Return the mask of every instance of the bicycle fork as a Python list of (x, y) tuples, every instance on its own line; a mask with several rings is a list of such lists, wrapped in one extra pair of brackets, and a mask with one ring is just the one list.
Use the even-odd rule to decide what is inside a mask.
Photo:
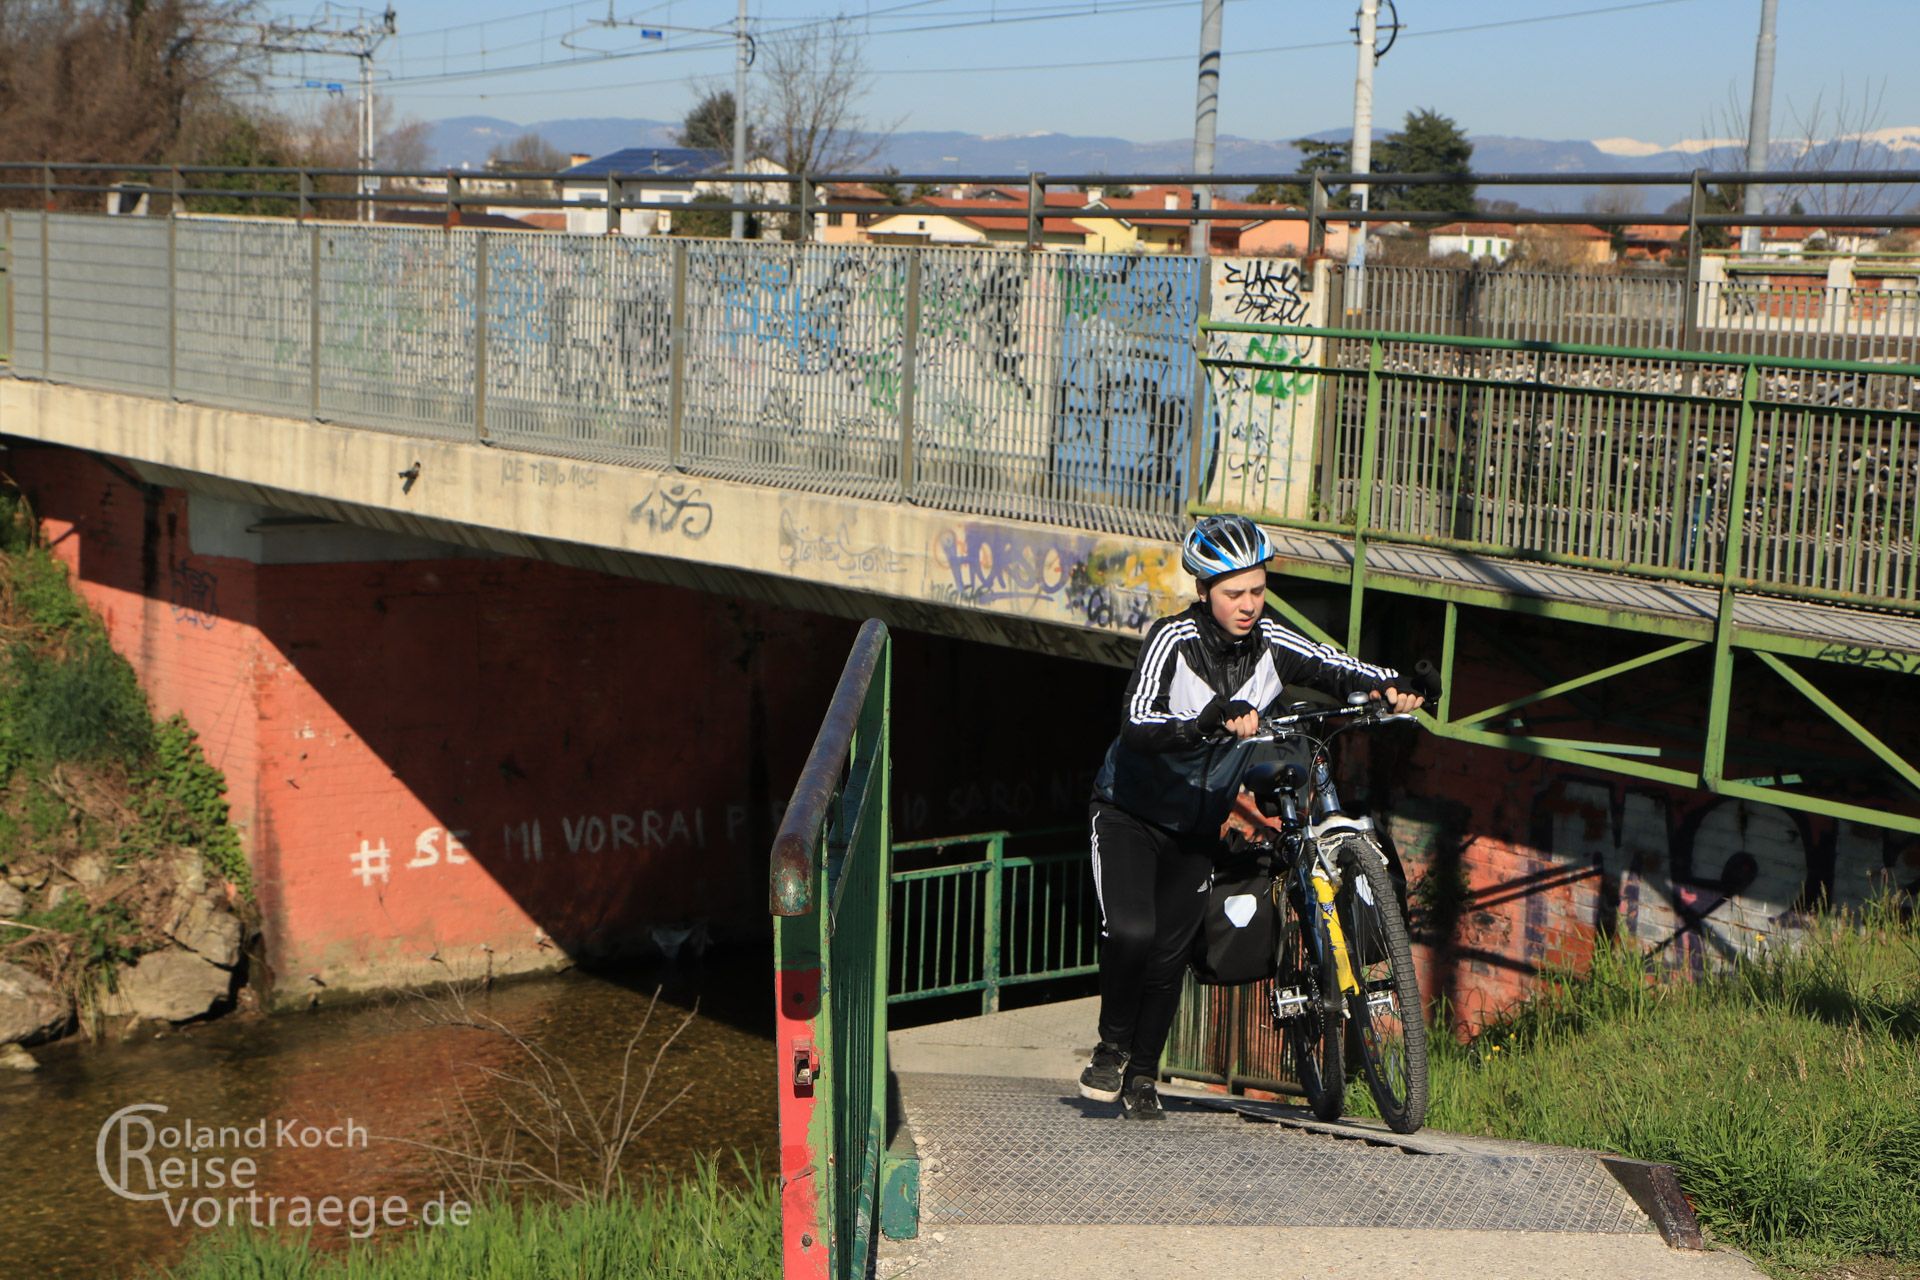
[[(1353, 971), (1347, 945), (1335, 905), (1335, 887), (1323, 864), (1316, 862), (1311, 872), (1311, 883), (1324, 928), (1326, 941), (1333, 949), (1341, 996), (1350, 996), (1360, 993), (1360, 986)], [(1344, 1014), (1346, 1006), (1344, 999), (1341, 1007)]]
[[(1347, 1017), (1349, 1005), (1345, 997), (1359, 993), (1361, 988), (1352, 967), (1342, 927), (1335, 906), (1335, 886), (1323, 863), (1316, 860), (1308, 877), (1315, 905), (1324, 929), (1316, 937), (1310, 933), (1311, 944), (1323, 944), (1332, 947), (1340, 998), (1336, 1001), (1339, 1017)], [(1305, 990), (1299, 987), (1277, 988), (1273, 992), (1273, 1016), (1277, 1022), (1304, 1014), (1310, 1001)], [(1323, 1003), (1331, 993), (1321, 992), (1320, 998)]]

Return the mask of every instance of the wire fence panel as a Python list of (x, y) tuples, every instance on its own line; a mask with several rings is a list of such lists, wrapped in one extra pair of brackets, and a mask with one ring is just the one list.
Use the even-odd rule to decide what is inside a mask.
[(168, 247), (166, 223), (158, 220), (110, 218), (68, 214), (47, 214), (50, 345), (47, 375), (116, 390), (165, 394), (168, 388)]
[(311, 411), (312, 292), (313, 230), (284, 221), (184, 218), (176, 222), (175, 319), (176, 393), (185, 398), (260, 412), (305, 414)]
[(12, 344), (9, 359), (12, 369), (21, 375), (45, 377), (42, 314), (44, 262), (41, 250), (43, 213), (14, 211), (10, 214), (11, 232), (8, 243)]
[(566, 237), (543, 233), (483, 232), (476, 236), (477, 251), (486, 252), (486, 436), (500, 443), (584, 457), (661, 464), (669, 452), (672, 248), (661, 241), (618, 236)]
[(900, 317), (904, 308), (906, 260), (903, 252), (869, 247), (703, 242), (687, 246), (685, 409), (681, 459), (690, 471), (830, 492), (879, 497), (897, 496), (900, 458)]
[(914, 493), (918, 500), (954, 509), (1150, 535), (1169, 532), (1180, 523), (1192, 439), (1193, 325), (1198, 319), (1199, 261), (1122, 255), (1014, 255), (961, 250), (922, 250), (915, 374)]
[(474, 265), (478, 232), (456, 230), (328, 225), (320, 233), (320, 299), (321, 321), (319, 413), (323, 418), (428, 436), (471, 437), (474, 433), (475, 312)]

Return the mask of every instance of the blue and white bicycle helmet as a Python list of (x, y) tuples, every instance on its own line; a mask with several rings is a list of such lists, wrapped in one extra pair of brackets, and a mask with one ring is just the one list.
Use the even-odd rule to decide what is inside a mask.
[(1263, 530), (1248, 518), (1238, 515), (1215, 515), (1201, 518), (1184, 539), (1181, 561), (1184, 569), (1203, 582), (1228, 574), (1263, 565), (1271, 558), (1273, 551)]

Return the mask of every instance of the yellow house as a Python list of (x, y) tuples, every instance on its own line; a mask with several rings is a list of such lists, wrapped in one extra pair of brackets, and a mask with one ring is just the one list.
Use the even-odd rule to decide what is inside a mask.
[[(1004, 199), (964, 200), (948, 197), (929, 197), (914, 203), (939, 209), (937, 213), (925, 214), (901, 213), (877, 219), (866, 228), (867, 240), (876, 244), (959, 245), (1025, 247), (1028, 221), (1025, 210)], [(1055, 251), (1087, 249), (1088, 229), (1074, 218), (1049, 213), (1041, 218), (1040, 248)]]

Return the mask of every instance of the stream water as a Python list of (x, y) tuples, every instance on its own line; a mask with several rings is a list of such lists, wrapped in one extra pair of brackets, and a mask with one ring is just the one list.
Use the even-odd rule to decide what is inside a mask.
[[(497, 1033), (449, 1025), (445, 1006), (408, 996), (378, 1003), (271, 1016), (239, 1016), (121, 1043), (69, 1041), (36, 1049), (41, 1071), (0, 1073), (0, 1275), (124, 1279), (177, 1263), (201, 1228), (171, 1221), (167, 1203), (121, 1198), (103, 1180), (99, 1150), (105, 1125), (108, 1175), (122, 1180), (120, 1153), (134, 1152), (122, 1184), (138, 1192), (149, 1169), (168, 1177), (161, 1158), (178, 1153), (201, 1178), (198, 1192), (223, 1200), (232, 1190), (208, 1188), (243, 1157), (258, 1163), (251, 1188), (288, 1206), (326, 1196), (405, 1197), (414, 1216), (457, 1199), (459, 1189), (431, 1153), (407, 1141), (474, 1146), (462, 1096), (483, 1116), (496, 1113), (488, 1070), (524, 1072), (525, 1052)], [(660, 1002), (632, 1060), (636, 1080), (697, 1000), (699, 1012), (662, 1056), (649, 1098), (661, 1102), (692, 1085), (628, 1151), (628, 1172), (684, 1173), (700, 1154), (740, 1152), (770, 1168), (777, 1134), (771, 1055), (771, 966), (764, 950), (722, 954), (675, 966), (522, 980), (471, 996), (471, 1008), (536, 1043), (570, 1067), (589, 1089), (617, 1081), (628, 1044), (658, 985)], [(181, 1122), (205, 1127), (219, 1145), (195, 1149)], [(350, 1228), (314, 1229), (315, 1240), (340, 1244)], [(132, 1112), (110, 1126), (110, 1117), (141, 1103), (168, 1109)], [(140, 1160), (143, 1134), (158, 1135), (159, 1143)], [(168, 1147), (168, 1126), (185, 1141)]]

